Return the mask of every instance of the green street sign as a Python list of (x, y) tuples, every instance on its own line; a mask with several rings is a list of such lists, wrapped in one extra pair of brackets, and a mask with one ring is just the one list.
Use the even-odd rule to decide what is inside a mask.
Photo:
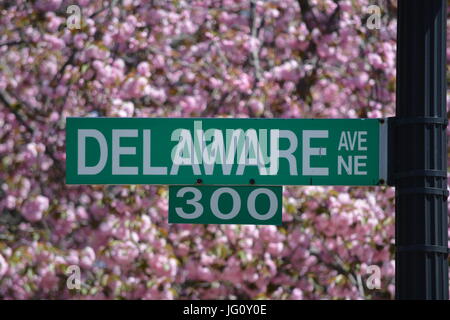
[(265, 225), (280, 225), (282, 221), (282, 187), (270, 187), (266, 186), (262, 187), (240, 186), (202, 186), (191, 185), (187, 186), (169, 186), (169, 223), (213, 224), (242, 224)]
[(210, 185), (376, 185), (386, 176), (386, 126), (380, 119), (252, 119), (208, 118), (68, 118), (66, 129), (66, 184), (132, 184), (187, 185), (199, 183)]

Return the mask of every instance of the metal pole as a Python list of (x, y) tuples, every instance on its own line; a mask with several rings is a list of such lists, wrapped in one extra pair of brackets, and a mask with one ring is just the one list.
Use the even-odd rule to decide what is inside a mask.
[(392, 177), (396, 190), (396, 299), (449, 299), (448, 268), (447, 143), (446, 128), (447, 124), (446, 107), (446, 32), (447, 0), (398, 0), (397, 53), (397, 84), (396, 117), (390, 119), (390, 150), (394, 152)]

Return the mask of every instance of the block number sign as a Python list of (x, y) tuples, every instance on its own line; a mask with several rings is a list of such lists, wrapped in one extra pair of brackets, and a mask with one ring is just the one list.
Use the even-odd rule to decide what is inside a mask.
[(169, 223), (223, 224), (268, 224), (277, 225), (281, 224), (282, 196), (282, 187), (270, 187), (232, 186), (200, 186), (190, 185), (188, 186), (169, 186), (169, 193), (170, 204), (169, 209)]

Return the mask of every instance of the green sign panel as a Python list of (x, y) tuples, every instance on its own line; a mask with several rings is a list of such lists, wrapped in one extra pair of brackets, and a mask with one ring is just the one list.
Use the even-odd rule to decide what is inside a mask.
[(169, 186), (169, 223), (215, 224), (248, 224), (271, 225), (280, 225), (282, 221), (282, 187), (220, 186), (191, 186)]
[(71, 184), (143, 184), (188, 185), (199, 183), (213, 185), (377, 185), (385, 174), (384, 165), (386, 156), (385, 129), (378, 119), (252, 119), (206, 118), (68, 118), (66, 129), (66, 183)]

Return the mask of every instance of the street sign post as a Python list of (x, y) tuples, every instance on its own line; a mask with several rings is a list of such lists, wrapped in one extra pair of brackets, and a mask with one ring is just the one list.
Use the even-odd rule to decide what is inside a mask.
[[(446, 66), (446, 30), (447, 0), (398, 0), (397, 87), (396, 116), (389, 120), (389, 136), (385, 119), (216, 119), (100, 118), (68, 118), (66, 128), (66, 184), (169, 184), (169, 223), (202, 223), (281, 224), (281, 185), (378, 185), (387, 183), (396, 187), (396, 298), (401, 299), (448, 299), (448, 244), (447, 167)], [(388, 168), (388, 140), (390, 152)]]
[(134, 184), (179, 185), (193, 184), (222, 185), (377, 185), (386, 181), (386, 126), (383, 119), (272, 119), (178, 118), (68, 118), (66, 129), (67, 136), (66, 145), (67, 164), (66, 179), (67, 184)]
[(392, 173), (390, 178), (395, 186), (396, 190), (395, 232), (396, 256), (395, 266), (396, 270), (396, 299), (449, 299), (448, 254), (448, 188), (447, 180), (448, 170), (447, 127), (448, 117), (446, 100), (447, 66), (446, 36), (448, 11), (446, 0), (399, 0), (398, 4), (397, 43), (397, 82), (396, 117), (390, 119), (393, 128), (389, 130), (389, 141), (393, 150), (390, 165)]
[(242, 224), (265, 225), (280, 225), (282, 218), (282, 187), (220, 186), (204, 186), (191, 185), (187, 186), (169, 186), (169, 223), (215, 224)]

